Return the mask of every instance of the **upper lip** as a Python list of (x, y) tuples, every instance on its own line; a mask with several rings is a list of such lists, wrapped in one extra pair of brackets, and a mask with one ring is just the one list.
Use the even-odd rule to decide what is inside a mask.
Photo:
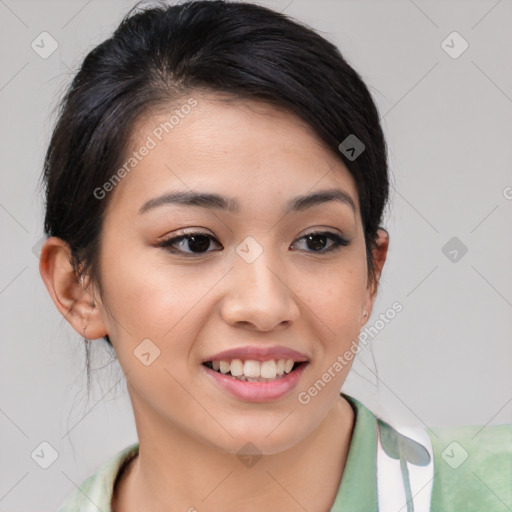
[(209, 361), (230, 361), (234, 359), (264, 361), (271, 359), (277, 360), (282, 359), (291, 359), (297, 362), (309, 361), (308, 356), (295, 350), (282, 346), (261, 347), (253, 346), (242, 347), (229, 349), (216, 354), (204, 360), (203, 363)]

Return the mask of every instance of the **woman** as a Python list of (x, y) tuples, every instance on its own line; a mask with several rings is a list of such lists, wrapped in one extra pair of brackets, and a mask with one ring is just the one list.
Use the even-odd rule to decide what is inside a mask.
[[(396, 428), (374, 416), (361, 402), (340, 392), (357, 350), (358, 333), (370, 317), (389, 243), (388, 233), (380, 225), (388, 197), (387, 154), (378, 113), (365, 84), (330, 42), (283, 15), (253, 4), (197, 1), (130, 12), (112, 36), (93, 50), (85, 59), (66, 96), (45, 160), (47, 199), (45, 228), (48, 238), (41, 252), (40, 273), (57, 308), (86, 341), (103, 339), (113, 347), (126, 376), (139, 441), (114, 456), (65, 501), (60, 510), (167, 511), (334, 511), (433, 510), (437, 511), (504, 510), (512, 503), (511, 427), (445, 429)], [(477, 487), (475, 473), (485, 483)]]

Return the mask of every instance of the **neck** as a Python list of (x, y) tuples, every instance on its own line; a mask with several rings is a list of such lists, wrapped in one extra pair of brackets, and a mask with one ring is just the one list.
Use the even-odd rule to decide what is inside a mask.
[[(165, 435), (155, 435), (154, 422), (151, 428), (138, 420), (137, 427), (139, 435), (139, 454), (132, 461), (116, 486), (112, 507), (112, 512), (130, 512), (142, 510), (168, 512), (170, 504), (173, 510), (221, 512), (243, 510), (247, 512), (266, 510), (313, 511), (324, 512), (332, 506), (340, 484), (350, 445), (355, 416), (350, 404), (341, 395), (328, 415), (315, 431), (291, 448), (281, 453), (263, 456), (252, 466), (249, 462), (246, 467), (236, 457), (201, 443), (177, 431), (170, 435), (168, 427)], [(140, 434), (152, 432), (147, 437)]]

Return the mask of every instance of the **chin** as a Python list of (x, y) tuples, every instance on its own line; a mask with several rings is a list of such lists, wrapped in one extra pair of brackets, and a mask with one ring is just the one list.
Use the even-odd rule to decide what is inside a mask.
[(271, 428), (261, 428), (261, 426), (251, 425), (246, 428), (240, 428), (236, 430), (232, 428), (228, 430), (232, 437), (228, 435), (222, 441), (218, 440), (211, 440), (218, 448), (229, 453), (236, 454), (237, 456), (246, 455), (258, 456), (259, 455), (271, 455), (281, 453), (293, 447), (307, 436), (308, 432), (299, 430), (290, 422), (285, 428), (284, 424), (279, 425), (279, 422), (274, 422)]

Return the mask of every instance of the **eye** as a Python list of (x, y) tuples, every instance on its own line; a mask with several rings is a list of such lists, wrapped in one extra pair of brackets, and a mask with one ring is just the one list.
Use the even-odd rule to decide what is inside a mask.
[[(327, 231), (313, 231), (298, 239), (298, 241), (305, 241), (307, 247), (313, 248), (313, 251), (307, 251), (305, 252), (327, 253), (339, 249), (343, 246), (347, 246), (351, 243), (346, 239), (335, 233)], [(326, 243), (330, 240), (332, 245), (328, 245), (325, 249)]]
[[(200, 232), (189, 232), (181, 231), (182, 234), (165, 239), (160, 242), (158, 246), (172, 253), (178, 254), (199, 255), (207, 253), (212, 241), (222, 247), (220, 243), (211, 235)], [(307, 247), (314, 250), (306, 250), (306, 252), (312, 252), (321, 254), (333, 251), (342, 247), (351, 244), (348, 240), (335, 233), (327, 231), (313, 231), (298, 239), (298, 242), (304, 241)], [(325, 245), (330, 241), (330, 245)]]
[[(172, 253), (191, 254), (202, 254), (212, 251), (207, 251), (212, 241), (218, 243), (213, 236), (199, 232), (191, 232), (181, 235), (172, 237), (161, 241), (158, 246), (163, 248)], [(190, 251), (184, 250), (186, 247)]]

